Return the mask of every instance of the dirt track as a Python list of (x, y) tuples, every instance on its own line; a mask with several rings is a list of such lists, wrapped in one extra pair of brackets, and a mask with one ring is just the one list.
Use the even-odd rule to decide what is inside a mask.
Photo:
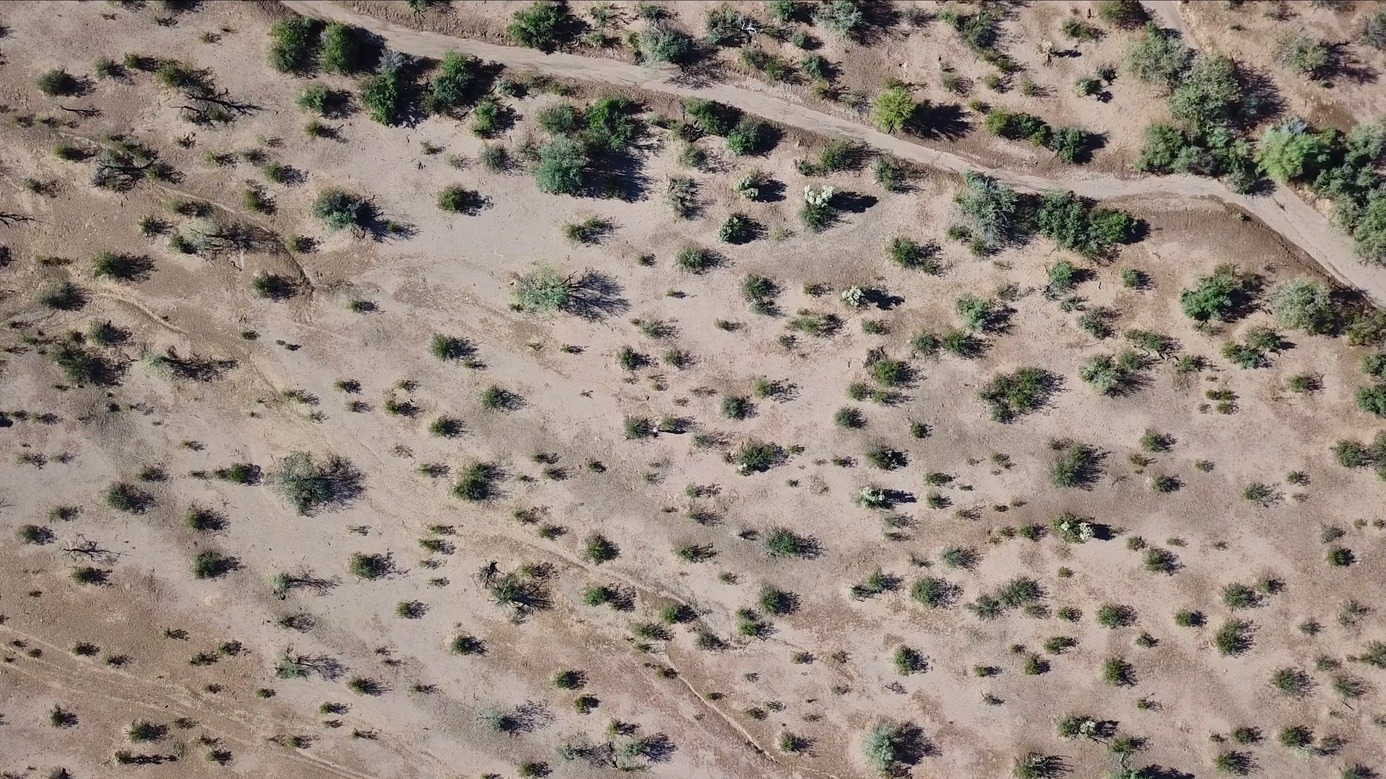
[(392, 48), (412, 55), (439, 58), (452, 50), (516, 68), (527, 68), (546, 74), (684, 96), (695, 96), (716, 100), (776, 122), (818, 134), (855, 140), (900, 158), (955, 174), (969, 169), (982, 171), (1019, 190), (1038, 191), (1061, 188), (1089, 197), (1105, 199), (1162, 197), (1217, 200), (1250, 214), (1319, 263), (1326, 272), (1340, 282), (1361, 289), (1378, 304), (1386, 304), (1386, 268), (1366, 266), (1355, 260), (1349, 239), (1333, 226), (1330, 220), (1285, 187), (1278, 187), (1268, 195), (1254, 197), (1236, 194), (1216, 180), (1189, 176), (1126, 178), (1076, 171), (1073, 176), (1050, 178), (993, 168), (973, 159), (933, 149), (772, 95), (721, 82), (695, 88), (674, 83), (675, 68), (653, 69), (612, 60), (497, 45), (401, 27), (325, 0), (283, 0), (282, 5), (296, 13), (364, 28), (378, 34)]

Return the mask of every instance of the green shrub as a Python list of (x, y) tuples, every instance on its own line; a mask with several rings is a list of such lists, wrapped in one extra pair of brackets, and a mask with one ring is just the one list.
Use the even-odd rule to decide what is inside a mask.
[(494, 497), (495, 489), (492, 484), (498, 476), (497, 469), (488, 463), (472, 462), (460, 473), (458, 481), (453, 485), (453, 493), (456, 497), (471, 502), (479, 502), (486, 501)]
[(405, 107), (401, 72), (396, 68), (387, 68), (361, 81), (361, 99), (369, 115), (374, 121), (386, 125), (393, 125), (401, 120)]
[(1244, 95), (1241, 78), (1235, 62), (1226, 56), (1217, 53), (1205, 52), (1197, 55), (1192, 64), (1171, 92), (1169, 102), (1171, 113), (1175, 120), (1184, 127), (1193, 128), (1225, 127), (1234, 121), (1246, 119), (1246, 112), (1242, 110)]
[(1363, 411), (1379, 417), (1386, 417), (1386, 384), (1358, 388), (1355, 394), (1356, 405)]
[(689, 63), (697, 52), (693, 39), (686, 33), (662, 21), (652, 23), (636, 35), (636, 42), (643, 62), (656, 64), (669, 63), (680, 65)]
[(1022, 233), (1022, 202), (1020, 196), (1012, 189), (983, 174), (970, 170), (963, 173), (963, 188), (955, 198), (965, 233), (983, 253), (992, 253), (1016, 241)]
[(785, 528), (777, 527), (769, 529), (764, 540), (765, 551), (773, 557), (786, 558), (796, 557), (801, 559), (818, 555), (818, 543), (810, 537), (801, 536)]
[(1115, 246), (1129, 242), (1135, 234), (1136, 221), (1124, 212), (1095, 206), (1093, 202), (1069, 192), (1051, 192), (1043, 196), (1036, 214), (1036, 223), (1040, 233), (1050, 238), (1063, 248), (1077, 251), (1085, 255), (1097, 257), (1108, 255)]
[(1085, 487), (1093, 483), (1101, 474), (1101, 465), (1102, 455), (1094, 448), (1083, 444), (1067, 443), (1061, 450), (1051, 465), (1050, 472), (1050, 480), (1055, 486), (1067, 488)]
[(969, 49), (980, 55), (985, 55), (996, 46), (1000, 38), (999, 23), (1002, 17), (999, 9), (984, 7), (975, 13), (967, 14), (950, 7), (940, 13), (940, 18), (952, 27)]
[(312, 210), (314, 216), (321, 221), (331, 230), (338, 230), (346, 228), (363, 229), (369, 225), (374, 215), (374, 210), (369, 201), (362, 197), (339, 189), (328, 189), (320, 192), (314, 202)]
[(755, 225), (747, 216), (738, 212), (729, 215), (719, 228), (717, 237), (723, 242), (733, 244), (743, 244), (753, 239), (755, 235)]
[(586, 185), (585, 176), (588, 159), (581, 146), (569, 138), (560, 136), (553, 139), (539, 148), (539, 163), (535, 169), (535, 181), (540, 190), (547, 193), (577, 195), (583, 191)]
[(348, 559), (347, 568), (349, 572), (360, 579), (369, 580), (376, 580), (389, 575), (394, 572), (394, 564), (389, 554), (376, 554), (354, 553)]
[(1159, 84), (1170, 90), (1175, 88), (1192, 63), (1193, 51), (1183, 43), (1177, 32), (1163, 29), (1152, 22), (1147, 24), (1142, 35), (1133, 41), (1127, 51), (1126, 64), (1128, 71), (1142, 81)]
[(1108, 602), (1101, 605), (1096, 614), (1096, 619), (1099, 625), (1111, 629), (1130, 626), (1135, 624), (1137, 620), (1137, 613), (1133, 608), (1119, 604)]
[(925, 577), (915, 582), (911, 589), (911, 597), (916, 601), (931, 608), (941, 608), (947, 606), (956, 599), (958, 590), (956, 586), (944, 579), (936, 577)]
[(1137, 27), (1146, 22), (1149, 18), (1143, 5), (1137, 0), (1101, 0), (1098, 4), (1099, 17), (1105, 22), (1124, 29), (1131, 29)]
[(548, 52), (554, 51), (566, 42), (569, 27), (573, 22), (564, 3), (553, 0), (540, 0), (528, 7), (515, 12), (507, 29), (510, 35), (522, 46)]
[(474, 57), (467, 57), (455, 52), (449, 52), (442, 59), (437, 72), (429, 82), (424, 98), (424, 109), (430, 113), (437, 115), (446, 115), (468, 104), (478, 88), (481, 77), (481, 61)]
[(324, 72), (343, 74), (353, 73), (359, 69), (361, 53), (357, 44), (353, 28), (342, 24), (334, 23), (329, 25), (321, 32), (321, 44), (318, 54), (318, 65)]
[(589, 148), (608, 153), (617, 154), (627, 152), (639, 135), (643, 128), (635, 117), (637, 106), (632, 100), (620, 97), (605, 97), (597, 100), (584, 112), (587, 128), (586, 138)]
[(270, 30), (271, 42), (269, 57), (271, 66), (278, 72), (304, 74), (310, 72), (316, 63), (316, 53), (318, 41), (322, 28), (322, 23), (314, 19), (298, 16), (275, 23)]
[(1270, 296), (1268, 303), (1277, 320), (1283, 325), (1289, 328), (1317, 334), (1327, 334), (1337, 331), (1341, 319), (1328, 285), (1305, 276), (1282, 283)]
[(541, 266), (519, 278), (513, 293), (513, 305), (521, 312), (535, 314), (546, 314), (561, 310), (570, 302), (572, 290), (572, 282), (550, 266)]
[(235, 558), (229, 557), (213, 551), (202, 551), (196, 555), (192, 568), (193, 576), (198, 579), (207, 579), (218, 578), (240, 567), (239, 563)]
[(1324, 77), (1328, 68), (1332, 65), (1333, 56), (1330, 50), (1324, 43), (1302, 31), (1284, 31), (1277, 40), (1274, 52), (1278, 63), (1290, 70), (1311, 79), (1318, 79)]
[(584, 544), (584, 557), (590, 562), (597, 565), (616, 559), (620, 553), (619, 546), (600, 534), (593, 534), (588, 536)]
[(887, 87), (877, 94), (872, 107), (872, 121), (880, 131), (890, 133), (899, 133), (911, 128), (919, 107), (905, 86), (897, 83)]
[(728, 148), (736, 155), (753, 155), (768, 151), (769, 133), (768, 127), (763, 123), (749, 116), (741, 118), (727, 135)]
[(40, 91), (47, 96), (69, 96), (75, 94), (80, 87), (80, 82), (72, 75), (61, 69), (54, 69), (46, 72), (38, 78), (37, 85)]
[(903, 237), (893, 238), (888, 247), (887, 252), (892, 261), (903, 268), (919, 270), (935, 276), (941, 272), (942, 267), (935, 257), (938, 252), (938, 247), (933, 244), (921, 244), (909, 238)]
[(878, 720), (867, 732), (862, 744), (863, 755), (869, 767), (883, 776), (896, 776), (906, 770), (915, 760), (912, 732), (910, 726), (886, 720)]
[(334, 456), (318, 462), (310, 453), (298, 451), (287, 455), (269, 475), (269, 484), (292, 504), (299, 514), (308, 515), (322, 509), (340, 506), (359, 496), (364, 490), (362, 483), (364, 476), (346, 459)]
[(1225, 322), (1233, 321), (1240, 316), (1251, 303), (1257, 283), (1255, 277), (1245, 275), (1238, 269), (1228, 263), (1217, 267), (1211, 275), (1197, 277), (1195, 287), (1181, 291), (1179, 298), (1184, 314), (1199, 322), (1206, 322), (1214, 319)]
[(723, 258), (714, 251), (691, 245), (685, 245), (676, 256), (674, 263), (679, 270), (697, 275), (700, 275), (723, 264)]
[(98, 278), (108, 278), (118, 281), (128, 282), (143, 281), (148, 279), (153, 266), (152, 262), (149, 257), (102, 252), (93, 259), (92, 275)]
[(815, 23), (833, 31), (844, 38), (853, 39), (863, 31), (866, 25), (866, 19), (861, 0), (826, 0), (817, 5), (813, 12), (813, 19)]
[(892, 665), (899, 675), (906, 676), (927, 671), (928, 667), (927, 658), (917, 650), (907, 646), (900, 646), (892, 653), (891, 660)]
[(698, 130), (709, 135), (728, 136), (743, 116), (739, 109), (714, 101), (695, 98), (686, 98), (683, 103), (683, 111), (685, 116)]
[(1302, 120), (1290, 119), (1264, 131), (1257, 145), (1257, 159), (1269, 177), (1281, 183), (1296, 181), (1313, 181), (1318, 173), (1331, 165), (1339, 142), (1339, 135), (1332, 129), (1317, 133), (1310, 132), (1308, 127)]
[(985, 384), (979, 392), (979, 398), (987, 407), (994, 421), (1008, 423), (1043, 406), (1052, 392), (1058, 387), (1057, 377), (1045, 370), (1032, 367), (1023, 367), (1011, 373), (998, 374)]
[(451, 185), (440, 191), (437, 200), (438, 208), (449, 213), (462, 214), (475, 214), (484, 204), (485, 200), (478, 192), (456, 185)]

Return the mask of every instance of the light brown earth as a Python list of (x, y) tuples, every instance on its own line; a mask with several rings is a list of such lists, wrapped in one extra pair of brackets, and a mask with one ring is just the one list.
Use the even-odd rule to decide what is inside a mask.
[[(1245, 748), (1266, 776), (1339, 776), (1350, 763), (1383, 766), (1383, 671), (1347, 659), (1385, 637), (1379, 611), (1340, 625), (1346, 600), (1378, 608), (1385, 573), (1380, 480), (1331, 461), (1335, 440), (1369, 438), (1381, 425), (1352, 405), (1364, 349), (1304, 333), (1265, 370), (1241, 370), (1218, 357), (1223, 343), (1273, 319), (1262, 310), (1218, 333), (1196, 330), (1180, 312), (1177, 292), (1223, 261), (1266, 276), (1268, 285), (1323, 267), (1379, 296), (1381, 278), (1352, 263), (1344, 240), (1290, 192), (1243, 200), (1212, 181), (986, 166), (980, 148), (940, 150), (884, 135), (751, 83), (710, 85), (697, 92), (802, 130), (751, 164), (706, 138), (714, 172), (681, 169), (670, 134), (652, 129), (642, 151), (650, 195), (632, 202), (541, 195), (528, 174), (488, 174), (475, 161), (484, 144), (450, 118), (388, 129), (359, 114), (339, 122), (341, 141), (307, 139), (293, 99), (308, 82), (274, 73), (263, 61), (274, 5), (208, 3), (162, 27), (157, 7), (131, 10), (97, 3), (11, 3), (0, 9), (0, 98), (11, 116), (54, 115), (75, 127), (0, 127), (6, 210), (34, 218), (0, 231), (13, 261), (0, 271), (5, 332), (0, 409), (29, 416), (0, 431), (8, 453), (0, 468), (0, 639), (0, 771), (43, 778), (60, 765), (76, 776), (514, 777), (524, 761), (546, 761), (557, 778), (618, 774), (555, 756), (560, 742), (603, 741), (613, 718), (668, 737), (675, 748), (646, 772), (662, 777), (869, 776), (859, 743), (878, 716), (916, 723), (935, 749), (912, 770), (915, 777), (1002, 777), (1028, 752), (1062, 756), (1076, 777), (1101, 776), (1118, 763), (1101, 744), (1055, 736), (1059, 717), (1088, 713), (1148, 742), (1131, 761), (1206, 777), (1218, 752)], [(1099, 342), (1042, 293), (1047, 267), (1067, 255), (1042, 238), (982, 262), (944, 238), (960, 171), (971, 166), (1028, 190), (1065, 186), (1146, 219), (1150, 235), (1104, 266), (1069, 258), (1095, 272), (1078, 294), (1118, 313), (1114, 338)], [(579, 101), (610, 87), (651, 98), (691, 93), (661, 75), (615, 60), (538, 53), (383, 25), (324, 2), (287, 5), (371, 27), (402, 51), (434, 57), (453, 50), (573, 80)], [(90, 75), (90, 61), (132, 51), (209, 68), (220, 87), (263, 108), (215, 130), (181, 122), (176, 98), (144, 73), (73, 99), (43, 98), (33, 80), (52, 66)], [(270, 489), (190, 476), (242, 461), (270, 471), (294, 450), (346, 457), (365, 475), (363, 497), (346, 507), (303, 518)], [(185, 222), (164, 207), (172, 197), (203, 199), (243, 222), (321, 242), (311, 254), (265, 249), (203, 260), (139, 236), (140, 216)], [(1160, 360), (1142, 392), (1120, 399), (1098, 396), (1077, 378), (1087, 357), (1117, 351), (1128, 327), (1165, 332), (1215, 368), (1183, 382)], [(526, 317), (508, 308), (515, 277), (543, 263), (609, 275), (625, 305), (601, 320)], [(126, 131), (157, 149), (184, 179), (115, 195), (89, 186), (90, 164), (57, 161), (53, 144)], [(1015, 285), (1013, 326), (975, 360), (910, 358), (914, 333), (956, 326), (955, 299)], [(118, 387), (64, 388), (45, 339), (108, 319), (132, 336), (107, 354), (132, 361)], [(805, 179), (793, 163), (816, 154), (816, 135), (848, 137), (928, 167), (906, 194), (883, 193), (866, 172)], [(1064, 377), (1048, 408), (1009, 426), (990, 421), (975, 392), (989, 377), (1028, 364)], [(327, 231), (308, 214), (314, 196), (329, 185), (367, 194), (413, 235), (382, 241)], [(476, 573), (493, 560), (501, 571), (548, 564), (552, 607), (518, 622), (488, 599)], [(812, 308), (844, 317), (839, 335), (780, 343), (788, 317), (750, 313), (739, 287), (750, 272), (776, 279), (783, 313)], [(267, 185), (276, 213), (249, 215), (238, 197), (244, 181), (265, 182), (255, 166), (214, 167), (203, 155), (252, 149), (303, 173), (300, 185)], [(1022, 574), (1043, 583), (1049, 616), (980, 620), (961, 605)], [(848, 400), (872, 349), (911, 362), (919, 377), (896, 406)], [(797, 193), (823, 182), (879, 201), (819, 235), (799, 226)], [(1058, 437), (1106, 451), (1103, 477), (1089, 490), (1056, 489), (1045, 475)], [(801, 603), (764, 641), (738, 636), (736, 615), (767, 584), (796, 593)], [(170, 381), (136, 361), (144, 347), (237, 362), (216, 382)], [(500, 466), (499, 497), (466, 503), (417, 466), (443, 462), (455, 473), (476, 460)], [(1080, 545), (1012, 537), (1019, 526), (1049, 522), (1067, 510), (1113, 526), (1121, 535)], [(102, 505), (101, 491), (155, 464), (167, 472), (147, 513), (125, 514)], [(624, 417), (686, 416), (728, 443), (699, 449), (690, 434), (626, 441)], [(889, 264), (884, 245), (897, 234), (941, 243), (945, 272), (937, 278)], [(751, 437), (804, 449), (765, 474), (741, 475), (721, 455)], [(813, 560), (776, 560), (741, 532), (777, 526), (816, 538), (823, 552)], [(153, 276), (135, 285), (91, 278), (90, 257), (100, 250), (150, 255)], [(917, 494), (900, 529), (851, 500), (868, 483)], [(277, 680), (273, 667), (285, 652), (332, 656), (346, 669), (339, 679)], [(705, 201), (702, 219), (674, 220), (658, 192), (674, 174), (694, 176)], [(700, 616), (642, 652), (630, 630), (679, 602)], [(1222, 657), (1209, 644), (1215, 629), (1234, 615), (1256, 623), (1255, 647), (1241, 657)], [(1274, 740), (1290, 724), (1346, 741), (1333, 753), (1300, 759)], [(340, 581), (329, 593), (273, 597), (270, 576), (306, 568)], [(959, 606), (932, 611), (909, 599), (910, 584), (932, 574), (962, 586)], [(720, 415), (724, 395), (749, 395), (758, 376), (788, 388), (741, 422)], [(81, 586), (69, 579), (85, 540), (110, 551), (108, 586)], [(732, 185), (753, 164), (784, 183), (784, 201), (749, 204)], [(1271, 578), (1286, 585), (1260, 608), (1230, 613), (1219, 590)], [(672, 347), (691, 353), (692, 366), (620, 370), (613, 355), (626, 344), (655, 359)], [(688, 242), (719, 249), (729, 262), (703, 276), (677, 272), (672, 257)], [(444, 215), (433, 202), (452, 183), (479, 190), (491, 204), (476, 216)], [(717, 244), (716, 227), (735, 209), (764, 224), (764, 237), (742, 247)], [(345, 570), (351, 552), (391, 553), (400, 571), (378, 582), (358, 581)], [(550, 680), (560, 670), (581, 669), (601, 706), (584, 716)], [(509, 737), (487, 731), (477, 714), (531, 704), (532, 731)], [(614, 219), (616, 232), (598, 247), (566, 242), (560, 226), (594, 215)], [(37, 304), (39, 294), (68, 277), (91, 297), (80, 312), (53, 312)], [(438, 362), (427, 350), (435, 332), (476, 343), (478, 367)], [(277, 304), (249, 292), (257, 271), (299, 279), (301, 295)], [(241, 568), (217, 580), (193, 579), (192, 556), (209, 548), (237, 557)], [(592, 584), (631, 587), (631, 613), (582, 605), (581, 592)], [(849, 310), (836, 298), (854, 284), (902, 297), (891, 310)], [(1183, 568), (1171, 576), (1145, 572), (1131, 537), (1176, 553)], [(1304, 668), (1316, 685), (1302, 700), (1283, 697), (1268, 682), (1280, 667)], [(848, 589), (878, 569), (901, 578), (901, 590), (858, 602)], [(1358, 561), (1345, 569), (1325, 564), (1324, 527), (1338, 528)], [(1109, 631), (1092, 616), (1103, 601), (1134, 607), (1138, 624)], [(532, 117), (555, 95), (511, 101), (522, 118), (505, 143), (538, 133)], [(598, 531), (620, 545), (620, 557), (598, 566), (583, 558), (584, 540)], [(225, 514), (225, 530), (198, 534), (182, 523), (194, 503)], [(1174, 436), (1174, 449), (1138, 466), (1139, 438), (1150, 428)], [(904, 643), (929, 657), (927, 672), (898, 676), (889, 655)], [(123, 729), (136, 718), (171, 726), (158, 744), (129, 744)], [(1106, 686), (1101, 664), (1117, 655), (1134, 665), (1134, 687)], [(487, 412), (478, 397), (490, 384), (518, 393), (522, 408)], [(877, 443), (905, 452), (909, 465), (887, 473), (863, 456)], [(1266, 741), (1246, 748), (1209, 741), (1239, 725), (1259, 727)], [(513, 515), (534, 508), (567, 532), (549, 541)], [(975, 570), (947, 570), (939, 554), (951, 546), (981, 553)], [(1250, 482), (1275, 484), (1281, 500), (1261, 508), (1240, 497)], [(484, 656), (453, 656), (447, 645), (459, 633), (484, 639)], [(440, 414), (462, 418), (465, 434), (444, 440), (426, 430)], [(860, 407), (870, 426), (857, 432), (832, 425), (839, 407)], [(359, 380), (369, 411), (349, 412), (339, 379)], [(681, 563), (672, 550), (694, 542), (716, 550), (710, 562)], [(51, 528), (52, 544), (9, 542), (25, 523)], [(1322, 391), (1297, 396), (1285, 381), (1306, 371), (1321, 377)], [(177, 759), (158, 765), (116, 765), (117, 750)], [(811, 741), (807, 755), (782, 754), (776, 743), (788, 731)], [(244, 649), (203, 666), (188, 660), (232, 640)], [(1333, 693), (1339, 673), (1369, 685), (1357, 700)], [(379, 681), (382, 695), (355, 695), (343, 684), (354, 676)], [(1174, 611), (1203, 610), (1208, 627), (1176, 628)], [(1235, 414), (1216, 413), (1208, 389), (1235, 392)], [(652, 340), (631, 319), (666, 321), (675, 333)], [(1148, 291), (1121, 287), (1124, 267), (1150, 274)], [(389, 398), (421, 407), (414, 420), (383, 413)], [(1149, 487), (1153, 475), (1176, 475), (1183, 489), (1162, 495)], [(416, 599), (428, 608), (418, 620), (396, 617), (395, 604)], [(695, 628), (723, 638), (725, 651), (696, 649)], [(1031, 651), (1051, 662), (1045, 675), (1020, 672)], [(22, 178), (55, 183), (53, 198), (22, 190)], [(1079, 642), (1060, 656), (1040, 648), (1060, 634)], [(295, 612), (312, 616), (302, 632), (274, 624)], [(49, 724), (54, 705), (77, 715), (70, 729)], [(452, 552), (429, 555), (421, 538), (443, 538)], [(928, 471), (953, 475), (948, 487), (925, 487)], [(717, 524), (692, 522), (690, 508), (714, 510)], [(1051, 615), (1065, 605), (1083, 610), (1072, 625)], [(688, 485), (716, 485), (715, 496), (688, 498)], [(349, 300), (373, 300), (378, 312), (351, 313)], [(204, 759), (214, 747), (232, 753), (225, 767)], [(82, 508), (68, 521), (49, 515), (60, 504)], [(99, 108), (81, 121), (55, 106)], [(346, 714), (319, 714), (323, 702), (348, 703)], [(78, 641), (100, 647), (94, 658), (72, 653)], [(863, 333), (864, 320), (883, 321), (887, 334)], [(562, 475), (532, 459), (553, 452)], [(1297, 628), (1311, 618), (1324, 626), (1313, 638)], [(952, 505), (926, 508), (932, 490)]]

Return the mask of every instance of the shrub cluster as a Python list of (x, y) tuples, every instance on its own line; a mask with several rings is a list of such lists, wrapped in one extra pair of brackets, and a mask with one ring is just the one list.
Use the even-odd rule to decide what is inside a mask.
[(1067, 163), (1086, 162), (1090, 157), (1092, 138), (1091, 134), (1079, 128), (1054, 128), (1037, 116), (1021, 112), (1011, 112), (998, 108), (993, 108), (986, 114), (985, 123), (987, 130), (995, 135), (1013, 140), (1026, 139), (1036, 146), (1049, 149), (1061, 160)]

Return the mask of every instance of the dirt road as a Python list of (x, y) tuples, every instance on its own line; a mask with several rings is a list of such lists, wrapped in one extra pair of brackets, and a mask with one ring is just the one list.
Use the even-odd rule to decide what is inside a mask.
[(930, 148), (915, 141), (886, 134), (845, 118), (836, 117), (768, 93), (720, 82), (696, 88), (674, 83), (675, 68), (654, 69), (613, 60), (503, 46), (401, 27), (326, 0), (283, 0), (282, 5), (299, 14), (361, 27), (379, 35), (392, 48), (412, 55), (438, 58), (453, 51), (518, 68), (556, 76), (665, 93), (716, 100), (784, 125), (860, 142), (896, 157), (956, 174), (969, 169), (983, 172), (1025, 192), (1067, 188), (1082, 196), (1103, 199), (1138, 198), (1174, 198), (1213, 199), (1245, 211), (1319, 263), (1324, 271), (1341, 283), (1361, 289), (1379, 305), (1386, 304), (1386, 268), (1362, 265), (1354, 258), (1350, 240), (1333, 226), (1330, 220), (1285, 187), (1278, 187), (1268, 195), (1254, 197), (1236, 194), (1216, 180), (1189, 176), (1125, 178), (1076, 170), (1073, 175), (1051, 178), (994, 168), (974, 159)]

